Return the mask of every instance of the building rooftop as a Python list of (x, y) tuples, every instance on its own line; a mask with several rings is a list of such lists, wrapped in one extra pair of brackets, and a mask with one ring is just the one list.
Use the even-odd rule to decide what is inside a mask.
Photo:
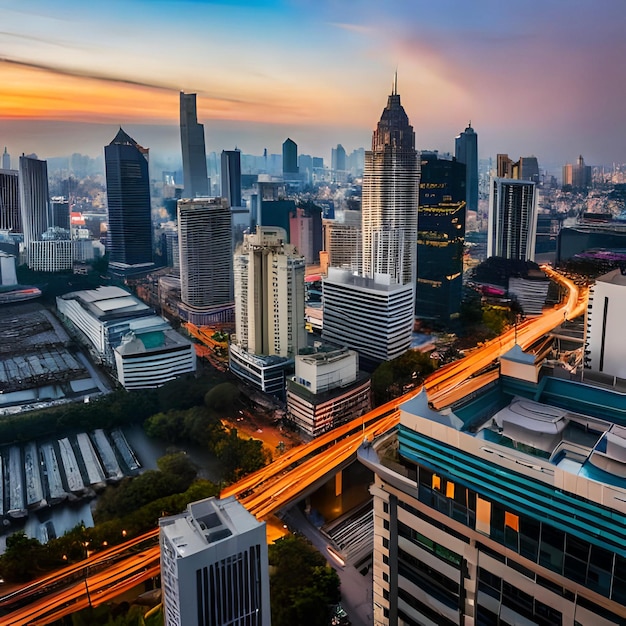
[(162, 518), (159, 522), (160, 530), (167, 538), (176, 551), (179, 558), (203, 551), (209, 546), (217, 543), (233, 535), (241, 534), (263, 525), (238, 502), (235, 497), (231, 497), (225, 499), (209, 498), (189, 504), (186, 511), (178, 515)]
[(618, 285), (622, 286), (626, 286), (626, 273), (622, 273), (620, 269), (616, 269), (603, 275), (596, 279), (596, 282), (600, 282)]
[(132, 331), (123, 337), (121, 344), (115, 348), (115, 351), (125, 357), (159, 351), (177, 346), (189, 346), (190, 342), (174, 330), (170, 328), (159, 330), (151, 330), (147, 332), (140, 333), (137, 331)]
[(72, 292), (59, 297), (64, 300), (75, 300), (94, 317), (102, 321), (123, 317), (147, 316), (153, 314), (152, 309), (124, 289), (113, 286), (103, 286), (96, 289)]
[(391, 276), (388, 274), (378, 274), (373, 278), (362, 276), (354, 273), (350, 270), (340, 268), (328, 267), (328, 275), (324, 282), (346, 285), (356, 287), (362, 290), (373, 292), (386, 292), (405, 291), (412, 285), (405, 285), (395, 284), (391, 282)]

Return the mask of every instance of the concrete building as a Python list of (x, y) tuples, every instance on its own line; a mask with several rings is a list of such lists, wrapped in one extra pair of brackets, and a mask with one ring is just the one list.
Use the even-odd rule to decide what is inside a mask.
[(394, 359), (404, 353), (410, 346), (414, 320), (413, 285), (400, 285), (392, 283), (388, 275), (377, 275), (374, 279), (354, 275), (351, 271), (331, 267), (328, 271), (328, 276), (323, 282), (323, 325), (322, 338), (334, 345), (348, 347), (358, 352), (363, 367), (368, 371), (383, 361)]
[(327, 255), (329, 266), (349, 269), (361, 274), (362, 258), (362, 240), (361, 217), (360, 211), (345, 210), (344, 215), (344, 221), (332, 220), (323, 220), (323, 235), (324, 241), (323, 248)]
[(35, 271), (48, 272), (53, 272), (66, 271), (72, 269), (74, 258), (74, 244), (79, 242), (68, 240), (56, 240), (34, 241), (31, 243), (28, 256), (28, 264), (29, 268)]
[(182, 514), (159, 519), (161, 558), (161, 572), (164, 607), (165, 626), (232, 626), (237, 625), (270, 626), (269, 571), (265, 522), (258, 521), (232, 496), (222, 500), (211, 498), (191, 503)]
[(105, 160), (108, 214), (107, 246), (110, 260), (109, 264), (110, 270), (125, 273), (149, 269), (153, 264), (150, 182), (148, 168), (148, 149), (144, 148), (120, 128), (119, 132), (109, 145), (105, 146)]
[(606, 626), (626, 623), (626, 428), (626, 406), (623, 393), (544, 375), (532, 381), (533, 360), (511, 368), (494, 383), (440, 412), (431, 409), (424, 391), (400, 406), (400, 423), (397, 430), (358, 450), (359, 460), (376, 474), (371, 490), (374, 502), (373, 609), (375, 624), (403, 625), (412, 624), (493, 626), (499, 624), (583, 625)]
[(563, 166), (562, 185), (580, 191), (585, 190), (591, 185), (592, 177), (591, 166), (586, 166), (582, 155), (579, 155), (576, 164), (567, 164)]
[(49, 215), (48, 211), (49, 197), (48, 185), (47, 162), (22, 155), (19, 159), (19, 193), (22, 230), (24, 237), (24, 247), (28, 254), (31, 242), (41, 240), (41, 236), (47, 229), (49, 225)]
[(222, 306), (233, 301), (232, 217), (227, 198), (205, 198), (178, 200), (178, 228), (181, 286), (181, 301), (187, 306), (193, 309), (208, 309)]
[[(283, 359), (286, 369), (293, 365), (293, 357), (307, 345), (304, 312), (305, 289), (304, 285), (305, 259), (286, 241), (286, 233), (282, 228), (257, 227), (256, 233), (244, 235), (244, 243), (234, 255), (235, 305), (236, 335), (231, 338), (231, 349), (230, 366), (235, 373), (243, 377), (251, 376), (256, 381), (258, 372), (246, 374), (247, 370), (258, 368), (258, 358), (270, 357), (270, 367), (276, 366), (277, 357)], [(253, 355), (250, 360), (246, 354)]]
[(206, 153), (204, 131), (204, 126), (197, 121), (196, 94), (187, 94), (180, 92), (180, 128), (184, 186), (184, 197), (191, 198), (209, 196), (209, 184), (207, 172)]
[(593, 373), (603, 375), (610, 379), (621, 379), (622, 385), (626, 385), (626, 337), (623, 333), (623, 322), (626, 317), (626, 274), (617, 268), (597, 279), (591, 290), (589, 300), (587, 334), (587, 343), (588, 361), (586, 367)]
[(478, 150), (477, 145), (478, 141), (477, 134), (472, 127), (470, 122), (463, 132), (458, 135), (455, 139), (455, 157), (458, 162), (465, 164), (466, 195), (465, 199), (468, 210), (477, 211), (478, 207)]
[(367, 375), (359, 371), (358, 353), (345, 347), (337, 350), (323, 351), (295, 356), (295, 377), (288, 379), (287, 394), (287, 416), (299, 430), (309, 437), (315, 437), (368, 412), (371, 408), (370, 379)]
[(0, 169), (0, 230), (10, 231), (13, 233), (22, 233), (22, 224), (19, 194), (19, 174), (18, 170)]
[(100, 287), (96, 289), (74, 292), (57, 297), (57, 309), (68, 326), (75, 330), (101, 362), (115, 369), (118, 380), (127, 388), (140, 388), (157, 387), (183, 374), (194, 372), (196, 367), (195, 350), (191, 343), (173, 330), (164, 319), (155, 315), (153, 310), (128, 292), (118, 287)]
[(537, 196), (535, 182), (501, 178), (493, 178), (490, 184), (490, 192), (488, 226), (487, 257), (495, 256), (514, 260), (533, 261), (535, 254), (537, 216)]
[(416, 275), (416, 255), (418, 192), (420, 176), (419, 162), (415, 148), (415, 134), (400, 101), (400, 97), (395, 86), (372, 137), (372, 150), (365, 152), (365, 165), (362, 189), (362, 222), (363, 252), (362, 271), (365, 276), (372, 278), (377, 274), (390, 274), (393, 282), (401, 285), (410, 284), (414, 290)]

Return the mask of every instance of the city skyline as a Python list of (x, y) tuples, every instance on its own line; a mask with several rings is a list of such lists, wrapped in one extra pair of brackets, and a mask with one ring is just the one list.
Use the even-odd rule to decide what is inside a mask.
[(245, 153), (279, 152), (283, 140), (290, 135), (302, 152), (329, 157), (331, 147), (341, 142), (347, 150), (368, 145), (382, 94), (388, 94), (396, 66), (404, 104), (415, 128), (417, 148), (453, 151), (455, 134), (470, 121), (481, 137), (480, 157), (493, 156), (498, 152), (537, 156), (543, 168), (573, 162), (581, 152), (590, 164), (626, 161), (625, 132), (620, 121), (626, 69), (610, 61), (621, 56), (626, 45), (620, 34), (626, 6), (613, 0), (604, 1), (601, 11), (592, 1), (577, 1), (575, 10), (563, 0), (554, 0), (535, 12), (523, 4), (503, 7), (487, 0), (478, 7), (454, 0), (439, 3), (376, 3), (364, 0), (354, 3), (266, 1), (262, 2), (175, 2), (170, 0), (118, 2), (86, 6), (73, 0), (48, 5), (40, 1), (24, 7), (8, 0), (0, 0), (4, 23), (0, 39), (0, 145), (7, 145), (14, 159), (23, 152), (46, 158), (77, 152), (98, 156), (105, 140), (121, 125), (164, 158), (180, 151), (177, 126), (179, 90), (198, 93), (198, 120), (205, 125), (207, 152), (238, 147)]

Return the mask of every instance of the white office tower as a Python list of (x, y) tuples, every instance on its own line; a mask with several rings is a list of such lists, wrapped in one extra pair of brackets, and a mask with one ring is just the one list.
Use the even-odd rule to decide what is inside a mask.
[(363, 253), (362, 270), (364, 275), (372, 278), (377, 274), (390, 274), (394, 283), (416, 285), (417, 215), (420, 172), (415, 143), (415, 135), (400, 101), (396, 86), (389, 97), (387, 105), (373, 134), (371, 151), (366, 151), (362, 191), (362, 223)]
[(178, 515), (160, 519), (161, 576), (164, 607), (164, 626), (270, 626), (270, 612), (268, 556), (265, 522), (259, 522), (232, 496), (225, 499), (210, 498), (189, 504), (186, 511)]
[(262, 391), (283, 396), (285, 388), (285, 372), (293, 366), (293, 358), (307, 343), (304, 312), (305, 304), (304, 276), (305, 272), (305, 258), (297, 252), (294, 246), (286, 243), (286, 231), (280, 227), (258, 226), (255, 233), (245, 235), (243, 243), (234, 256), (236, 336), (232, 338), (229, 352), (230, 368), (234, 373)]
[[(598, 278), (590, 293), (587, 320), (587, 347), (588, 359), (586, 363), (585, 378), (592, 378), (594, 374), (606, 379), (602, 381), (614, 384), (619, 381), (623, 385), (626, 380), (626, 337), (623, 333), (624, 321), (626, 317), (626, 274), (616, 269)], [(587, 368), (592, 375), (588, 375)]]
[(367, 370), (383, 361), (394, 359), (404, 353), (410, 347), (414, 316), (413, 311), (413, 284), (402, 285), (394, 284), (388, 275), (378, 275), (374, 278), (368, 278), (355, 275), (350, 271), (337, 268), (329, 268), (327, 277), (323, 282), (323, 327), (322, 338), (332, 344), (351, 348), (359, 353), (361, 362)]
[(35, 158), (20, 156), (19, 161), (19, 189), (20, 207), (25, 249), (29, 250), (31, 242), (41, 240), (49, 225), (49, 214), (48, 210), (49, 194), (48, 188), (47, 165), (46, 161), (42, 161)]
[(535, 183), (530, 181), (504, 178), (492, 178), (490, 185), (490, 201), (489, 205), (487, 255), (522, 261), (534, 261), (537, 221), (537, 196)]
[(186, 306), (196, 309), (207, 309), (233, 302), (232, 218), (227, 198), (204, 198), (179, 200), (177, 205), (181, 287), (181, 300)]

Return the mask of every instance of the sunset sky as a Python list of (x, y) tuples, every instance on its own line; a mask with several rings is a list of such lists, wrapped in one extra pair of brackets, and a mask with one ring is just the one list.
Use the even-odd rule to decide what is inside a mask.
[(200, 122), (204, 122), (208, 152), (237, 147), (248, 153), (277, 152), (287, 135), (298, 143), (300, 152), (329, 157), (331, 146), (341, 142), (347, 150), (367, 145), (385, 102), (397, 67), (399, 94), (415, 130), (417, 148), (453, 151), (454, 137), (471, 121), (479, 136), (479, 156), (488, 157), (504, 151), (513, 157), (536, 155), (543, 166), (562, 164), (583, 154), (588, 163), (626, 162), (626, 36), (626, 0), (559, 0), (504, 2), (492, 0), (217, 0), (93, 0), (89, 2), (70, 0), (0, 0), (0, 151), (5, 144), (13, 155), (36, 151), (41, 158), (80, 152), (97, 157), (121, 125), (139, 141), (164, 157), (179, 158), (178, 91), (197, 92)]

